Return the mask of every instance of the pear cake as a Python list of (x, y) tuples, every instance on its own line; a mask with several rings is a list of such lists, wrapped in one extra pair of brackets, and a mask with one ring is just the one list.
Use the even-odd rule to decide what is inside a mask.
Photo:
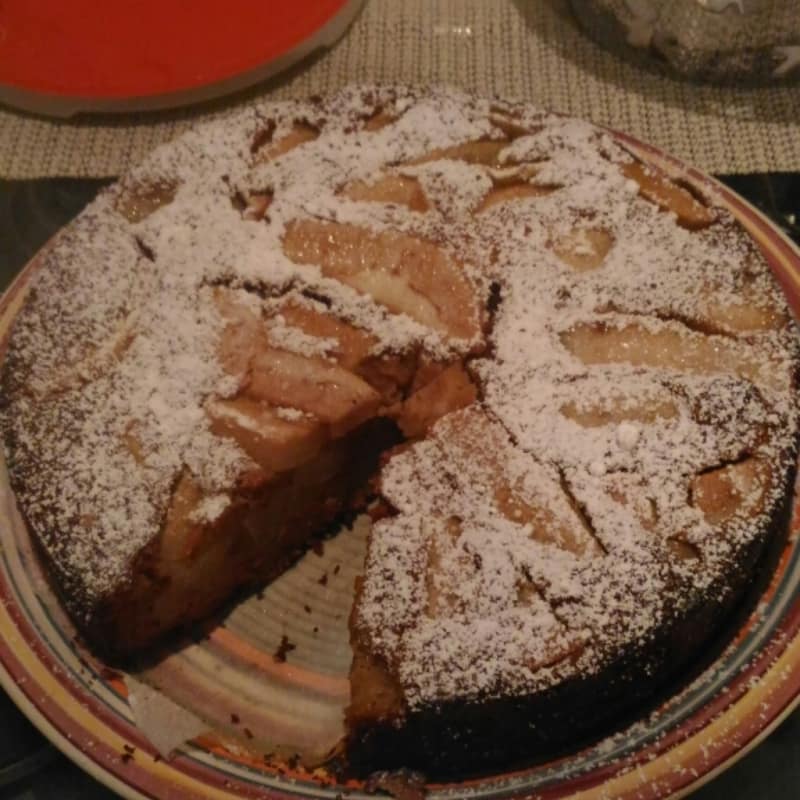
[(353, 769), (410, 766), (445, 775), (522, 758), (617, 718), (701, 652), (753, 577), (766, 541), (786, 528), (797, 454), (799, 354), (795, 321), (757, 246), (716, 198), (648, 163), (603, 129), (525, 106), (482, 100), (454, 91), (356, 87), (324, 99), (254, 105), (202, 125), (160, 149), (97, 198), (39, 257), (38, 272), (13, 329), (2, 373), (2, 431), (15, 497), (65, 605), (90, 646), (115, 659), (143, 650), (172, 630), (208, 616), (238, 589), (272, 579), (343, 511), (370, 507), (374, 521), (350, 622), (353, 653), (347, 747)]

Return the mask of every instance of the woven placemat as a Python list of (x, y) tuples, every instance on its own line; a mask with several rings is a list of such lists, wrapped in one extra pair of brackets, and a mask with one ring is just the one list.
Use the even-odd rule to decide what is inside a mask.
[(291, 70), (288, 74), (223, 102), (176, 111), (144, 114), (82, 116), (66, 121), (52, 121), (7, 110), (0, 111), (0, 176), (23, 178), (51, 176), (105, 176), (119, 174), (155, 146), (209, 116), (261, 95), (282, 98), (324, 93), (353, 82), (389, 82), (422, 85), (447, 82), (481, 94), (528, 100), (551, 109), (579, 116), (634, 134), (711, 173), (732, 173), (800, 170), (800, 87), (741, 89), (700, 86), (675, 80), (623, 60), (594, 44), (578, 29), (565, 0), (369, 0), (345, 37), (331, 50)]

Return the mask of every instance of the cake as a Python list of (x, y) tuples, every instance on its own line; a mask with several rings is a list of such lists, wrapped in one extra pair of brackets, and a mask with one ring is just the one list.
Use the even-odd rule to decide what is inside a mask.
[(450, 89), (357, 88), (324, 99), (253, 105), (209, 123), (164, 146), (97, 198), (40, 256), (35, 280), (14, 326), (2, 371), (2, 427), (10, 477), (19, 506), (61, 597), (81, 633), (98, 653), (115, 660), (143, 651), (172, 631), (208, 616), (241, 587), (261, 585), (284, 570), (311, 540), (346, 511), (367, 508), (375, 519), (352, 613), (352, 699), (348, 714), (348, 757), (354, 770), (409, 766), (449, 775), (524, 757), (618, 717), (701, 651), (751, 580), (766, 542), (785, 528), (797, 453), (797, 333), (787, 305), (756, 245), (712, 195), (642, 159), (604, 129), (525, 106), (477, 99)]

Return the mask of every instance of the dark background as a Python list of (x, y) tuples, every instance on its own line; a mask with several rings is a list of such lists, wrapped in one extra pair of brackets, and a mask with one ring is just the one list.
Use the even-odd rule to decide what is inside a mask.
[[(0, 181), (0, 291), (4, 289), (47, 239), (79, 212), (107, 180), (50, 178), (41, 180)], [(0, 800), (73, 800), (77, 798), (108, 800), (116, 796), (69, 761), (43, 739), (0, 689)], [(766, 741), (728, 770), (692, 796), (698, 800), (736, 800), (743, 798), (778, 800), (795, 800), (800, 797), (800, 713), (799, 709), (791, 715)], [(800, 245), (800, 174), (777, 173), (766, 175), (720, 176), (721, 180), (756, 205), (789, 233)]]

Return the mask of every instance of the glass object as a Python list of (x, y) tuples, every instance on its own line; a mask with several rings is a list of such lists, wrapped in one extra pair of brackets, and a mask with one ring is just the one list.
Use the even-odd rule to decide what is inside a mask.
[(800, 3), (786, 0), (570, 0), (575, 16), (589, 35), (601, 44), (620, 54), (625, 54), (690, 79), (719, 83), (738, 82), (776, 84), (800, 81)]

